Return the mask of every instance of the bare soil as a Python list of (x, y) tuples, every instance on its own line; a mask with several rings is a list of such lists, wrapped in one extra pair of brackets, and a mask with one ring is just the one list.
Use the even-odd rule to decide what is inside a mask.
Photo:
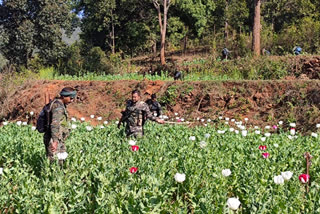
[[(249, 118), (250, 124), (262, 126), (276, 124), (279, 120), (283, 120), (287, 126), (287, 122), (296, 122), (299, 130), (303, 132), (308, 132), (315, 131), (316, 124), (320, 122), (320, 80), (296, 80), (266, 81), (208, 81), (194, 82), (172, 81), (70, 81), (30, 81), (19, 87), (17, 91), (8, 98), (5, 104), (6, 108), (0, 116), (0, 120), (21, 120), (26, 121), (27, 114), (31, 111), (35, 112), (35, 116), (29, 121), (35, 124), (35, 120), (45, 103), (45, 97), (49, 95), (52, 100), (62, 88), (68, 86), (76, 88), (78, 95), (76, 101), (68, 106), (69, 116), (79, 118), (83, 117), (94, 125), (102, 122), (90, 118), (90, 114), (103, 117), (103, 120), (117, 120), (121, 115), (121, 111), (125, 106), (126, 100), (130, 98), (132, 89), (137, 89), (141, 90), (144, 101), (149, 98), (150, 94), (156, 93), (159, 99), (167, 109), (165, 113), (172, 117), (176, 111), (185, 118), (194, 119), (198, 117), (207, 118), (214, 120), (221, 116), (238, 119)], [(0, 108), (4, 108), (4, 103), (0, 104)]]

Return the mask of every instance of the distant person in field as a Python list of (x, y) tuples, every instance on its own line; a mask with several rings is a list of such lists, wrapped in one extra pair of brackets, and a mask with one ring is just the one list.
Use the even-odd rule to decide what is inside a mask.
[(152, 114), (147, 104), (143, 101), (141, 101), (141, 95), (139, 90), (135, 90), (133, 91), (132, 92), (132, 98), (131, 100), (127, 102), (126, 110), (122, 112), (122, 116), (118, 124), (118, 128), (120, 128), (121, 124), (125, 122), (125, 131), (127, 136), (142, 137), (144, 134), (143, 126), (145, 122), (146, 119), (151, 119), (149, 120), (155, 121), (163, 125), (164, 121), (158, 118), (153, 115)]
[(270, 51), (266, 50), (268, 49), (263, 48), (262, 53), (264, 56), (270, 56), (271, 55)]
[(293, 50), (294, 54), (296, 55), (300, 55), (302, 52), (302, 48), (299, 46), (295, 46)]
[(159, 117), (161, 114), (162, 116), (162, 110), (161, 106), (157, 100), (156, 94), (152, 94), (151, 97), (151, 99), (146, 100), (147, 105), (148, 105), (151, 112), (154, 116)]
[(178, 71), (176, 72), (175, 72), (174, 76), (174, 80), (182, 80), (182, 72)]
[(230, 55), (230, 51), (226, 48), (225, 47), (222, 51), (222, 60), (227, 60), (229, 55)]
[(44, 141), (46, 152), (48, 158), (52, 163), (55, 159), (55, 156), (58, 156), (59, 162), (59, 164), (63, 164), (64, 160), (66, 157), (66, 148), (64, 143), (66, 139), (69, 135), (70, 130), (68, 126), (68, 120), (67, 105), (73, 102), (77, 94), (76, 90), (70, 87), (66, 87), (60, 92), (60, 96), (55, 98), (50, 104), (50, 116), (49, 123), (50, 125), (44, 134)]

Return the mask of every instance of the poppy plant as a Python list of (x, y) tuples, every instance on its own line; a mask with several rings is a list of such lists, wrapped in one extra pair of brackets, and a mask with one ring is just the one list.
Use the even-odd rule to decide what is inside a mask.
[(135, 173), (139, 170), (138, 169), (137, 167), (131, 167), (130, 169), (130, 173), (134, 174)]
[(131, 147), (132, 151), (138, 151), (139, 150), (139, 146), (135, 145), (134, 145), (132, 146)]
[(308, 183), (310, 178), (311, 177), (307, 174), (302, 174), (299, 176), (299, 180), (303, 183)]
[(265, 145), (260, 145), (259, 148), (259, 150), (266, 150), (267, 148), (267, 146)]
[(267, 152), (266, 153), (262, 153), (263, 158), (267, 158), (271, 155)]

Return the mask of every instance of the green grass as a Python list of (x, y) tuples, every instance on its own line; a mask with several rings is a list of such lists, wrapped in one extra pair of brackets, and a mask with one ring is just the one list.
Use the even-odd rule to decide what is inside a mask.
[[(0, 178), (0, 212), (11, 211), (15, 213), (177, 213), (231, 213), (226, 204), (228, 198), (237, 196), (242, 203), (237, 213), (320, 213), (320, 197), (319, 193), (320, 183), (320, 138), (304, 137), (300, 136), (293, 140), (288, 140), (288, 133), (273, 134), (264, 142), (250, 129), (246, 137), (228, 131), (224, 134), (219, 134), (216, 130), (228, 130), (227, 127), (214, 128), (213, 126), (189, 128), (182, 126), (160, 125), (150, 122), (146, 124), (146, 137), (136, 140), (140, 148), (138, 152), (132, 152), (128, 143), (129, 139), (124, 137), (123, 129), (119, 130), (113, 122), (103, 129), (96, 127), (91, 132), (87, 131), (84, 124), (77, 123), (78, 127), (71, 134), (65, 144), (69, 155), (62, 170), (57, 163), (50, 165), (45, 157), (45, 152), (41, 134), (31, 130), (31, 126), (19, 126), (11, 123), (0, 128), (0, 167), (5, 168)], [(310, 192), (306, 194), (304, 185), (299, 182), (298, 176), (306, 171), (303, 153), (309, 151), (313, 157), (310, 171), (311, 181)], [(276, 185), (273, 180), (274, 176), (280, 175), (284, 171), (293, 171), (293, 177), (282, 185)], [(271, 154), (268, 159), (262, 158), (262, 151), (258, 150), (259, 145), (267, 145), (267, 151)], [(174, 178), (175, 173), (185, 173), (187, 179), (182, 183), (177, 183)], [(222, 176), (222, 169), (230, 169), (232, 174), (228, 177)], [(130, 174), (129, 167), (138, 167), (137, 174)], [(204, 149), (199, 146), (201, 141), (205, 141), (207, 145)], [(190, 136), (195, 136), (195, 141), (188, 140)], [(208, 138), (203, 137), (207, 133), (212, 135)]]

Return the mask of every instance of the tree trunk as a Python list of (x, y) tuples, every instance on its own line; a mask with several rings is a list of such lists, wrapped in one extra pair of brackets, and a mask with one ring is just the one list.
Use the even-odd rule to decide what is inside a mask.
[(260, 56), (260, 33), (261, 27), (260, 19), (261, 17), (260, 12), (261, 0), (255, 0), (255, 9), (254, 16), (253, 31), (252, 46), (253, 54), (256, 56)]
[(114, 25), (113, 18), (113, 14), (111, 14), (112, 20), (112, 54), (115, 54), (115, 38)]
[(170, 0), (160, 0), (163, 1), (163, 11), (164, 9), (163, 16), (163, 24), (162, 21), (162, 16), (161, 12), (160, 5), (157, 0), (153, 0), (154, 5), (158, 12), (158, 18), (159, 22), (161, 39), (160, 50), (160, 57), (161, 65), (165, 65), (166, 64), (165, 57), (165, 41), (166, 35), (167, 19), (167, 15), (170, 4)]
[(225, 15), (226, 20), (225, 21), (224, 37), (225, 41), (225, 47), (229, 46), (228, 45), (228, 17), (227, 19), (228, 15), (227, 17), (228, 13), (227, 15), (228, 11), (228, 0), (226, 0)]

